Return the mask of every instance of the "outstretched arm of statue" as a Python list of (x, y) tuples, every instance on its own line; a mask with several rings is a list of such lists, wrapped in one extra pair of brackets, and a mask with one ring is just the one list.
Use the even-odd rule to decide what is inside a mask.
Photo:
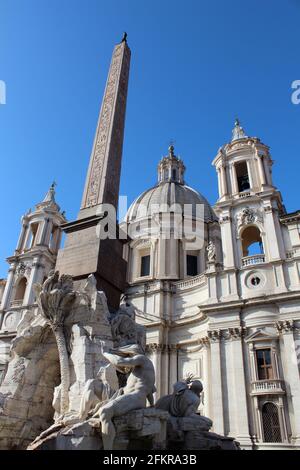
[(106, 359), (113, 365), (117, 367), (123, 367), (132, 368), (141, 364), (141, 359), (139, 356), (129, 357), (122, 357), (117, 354), (114, 354), (110, 352), (103, 351), (103, 354)]

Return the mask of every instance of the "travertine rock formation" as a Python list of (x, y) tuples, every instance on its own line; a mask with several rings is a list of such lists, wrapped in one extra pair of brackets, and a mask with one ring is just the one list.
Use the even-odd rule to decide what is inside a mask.
[[(61, 378), (58, 349), (52, 327), (42, 314), (38, 307), (33, 314), (32, 310), (25, 313), (18, 327), (17, 336), (13, 341), (11, 349), (11, 360), (3, 383), (0, 388), (0, 448), (4, 449), (19, 448), (24, 448), (56, 420), (61, 419)], [(81, 396), (87, 381), (94, 379), (101, 368), (108, 365), (101, 352), (101, 341), (112, 347), (111, 327), (109, 321), (109, 313), (104, 293), (97, 291), (93, 277), (89, 277), (87, 284), (82, 292), (76, 292), (72, 307), (65, 317), (62, 331), (67, 351), (68, 361), (63, 363), (64, 367), (68, 367), (69, 381), (67, 400), (68, 405), (63, 414), (65, 420), (71, 420), (78, 417), (81, 403)], [(117, 377), (115, 371), (111, 370), (107, 376), (112, 389), (116, 389), (118, 385)]]

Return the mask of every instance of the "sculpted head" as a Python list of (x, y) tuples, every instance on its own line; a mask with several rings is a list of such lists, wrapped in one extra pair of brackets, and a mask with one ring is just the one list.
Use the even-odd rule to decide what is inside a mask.
[(201, 381), (199, 380), (193, 380), (190, 386), (190, 390), (194, 392), (197, 396), (201, 396), (200, 395), (203, 390), (203, 386)]

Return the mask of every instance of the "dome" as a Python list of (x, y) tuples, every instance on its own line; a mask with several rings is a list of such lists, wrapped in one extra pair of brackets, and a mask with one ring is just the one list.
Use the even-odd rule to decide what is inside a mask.
[(143, 193), (133, 202), (128, 211), (125, 220), (131, 222), (145, 217), (149, 217), (160, 212), (169, 212), (170, 208), (176, 204), (181, 207), (180, 213), (183, 213), (184, 205), (192, 205), (192, 216), (196, 218), (196, 205), (204, 205), (204, 218), (205, 222), (217, 220), (215, 213), (206, 199), (199, 193), (185, 184), (184, 177), (185, 167), (181, 159), (174, 154), (174, 148), (171, 144), (168, 150), (168, 155), (162, 158), (158, 165), (158, 184)]
[(152, 215), (161, 211), (166, 213), (166, 204), (169, 207), (175, 204), (181, 205), (182, 211), (186, 203), (192, 205), (192, 214), (194, 218), (196, 215), (196, 204), (204, 204), (204, 218), (205, 222), (217, 220), (217, 218), (213, 210), (207, 200), (199, 193), (197, 191), (186, 185), (170, 181), (166, 182), (163, 182), (147, 190), (138, 197), (131, 205), (126, 216), (126, 221), (129, 222), (145, 217), (151, 217)]

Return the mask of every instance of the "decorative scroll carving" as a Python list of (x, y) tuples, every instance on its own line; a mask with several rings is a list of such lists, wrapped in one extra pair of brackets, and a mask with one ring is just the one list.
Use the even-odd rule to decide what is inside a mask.
[(221, 218), (220, 216), (219, 223), (222, 224), (227, 222), (231, 222), (229, 221), (231, 220), (229, 216), (222, 216)]
[(221, 330), (211, 330), (209, 331), (208, 332), (208, 336), (209, 340), (213, 342), (218, 341), (221, 339), (222, 334)]
[(278, 332), (284, 334), (284, 333), (288, 333), (294, 330), (294, 324), (293, 320), (286, 320), (284, 321), (278, 321), (276, 324), (276, 325)]
[(258, 211), (254, 209), (247, 206), (247, 207), (244, 208), (237, 214), (236, 219), (238, 230), (241, 226), (251, 224), (258, 222), (261, 222), (262, 220), (261, 216)]
[(240, 339), (244, 336), (245, 330), (245, 328), (243, 327), (233, 327), (235, 328), (230, 328), (223, 330), (222, 331), (222, 338), (226, 340), (233, 340)]
[(31, 267), (29, 263), (20, 262), (16, 269), (17, 276), (18, 275), (22, 276), (26, 275), (29, 276), (31, 271)]
[(148, 352), (155, 353), (162, 352), (164, 345), (159, 344), (155, 343), (151, 343), (147, 344), (147, 348), (146, 346)]
[[(208, 337), (211, 342), (214, 342), (222, 339), (225, 340), (231, 340), (240, 339), (245, 336), (244, 335), (246, 331), (246, 327), (234, 327), (230, 328), (217, 330), (214, 330), (208, 331)], [(204, 341), (205, 343), (205, 339), (204, 337)]]

